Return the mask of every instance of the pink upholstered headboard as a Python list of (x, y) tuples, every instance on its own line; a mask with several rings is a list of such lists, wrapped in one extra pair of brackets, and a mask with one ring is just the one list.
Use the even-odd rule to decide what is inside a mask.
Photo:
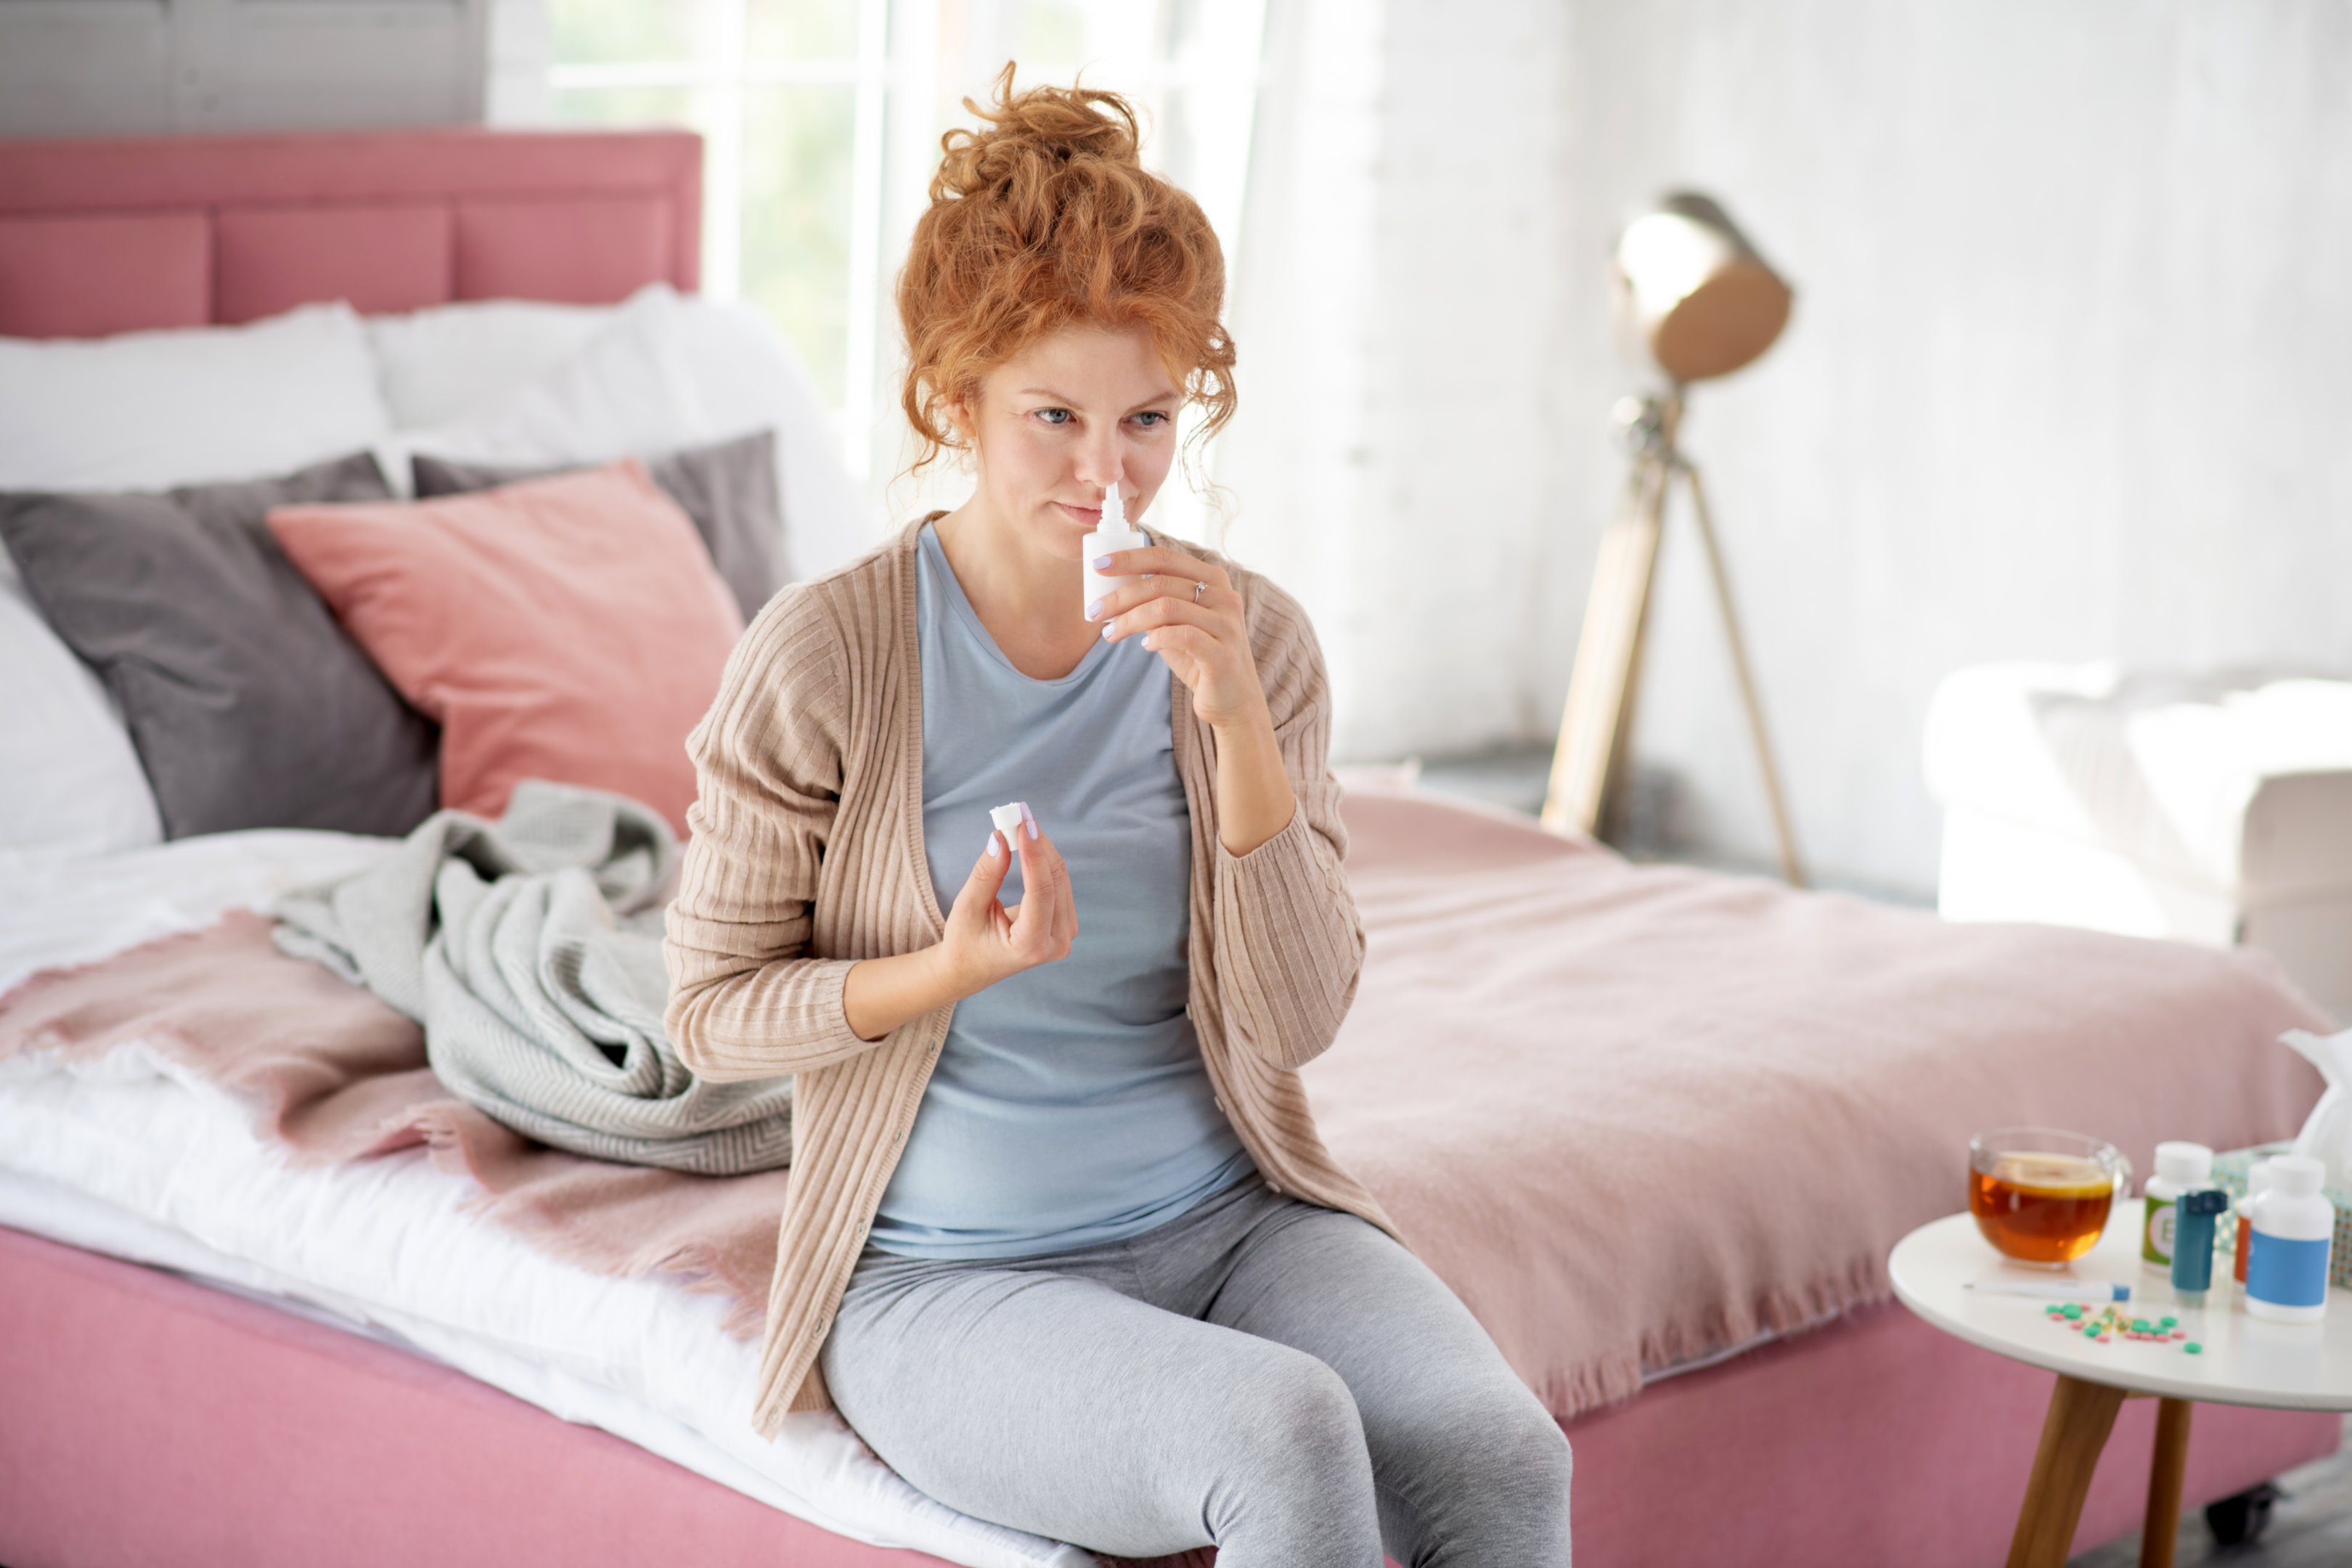
[(691, 290), (698, 282), (701, 140), (689, 132), (534, 132), (464, 128), (362, 133), (0, 142), (0, 336), (59, 337), (244, 321), (315, 300), (344, 299), (364, 313), (405, 310), (461, 300), (511, 297), (591, 304), (616, 300), (651, 280)]

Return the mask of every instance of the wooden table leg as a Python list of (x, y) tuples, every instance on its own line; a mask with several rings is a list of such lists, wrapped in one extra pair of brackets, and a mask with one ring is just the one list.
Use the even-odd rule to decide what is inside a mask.
[(2172, 1568), (2176, 1538), (2180, 1515), (2185, 1463), (2193, 1405), (2189, 1401), (2167, 1397), (2160, 1398), (2140, 1559), (2141, 1568)]
[(2008, 1568), (2063, 1568), (2091, 1479), (2125, 1395), (2126, 1391), (2059, 1374), (2057, 1378), (2008, 1558)]

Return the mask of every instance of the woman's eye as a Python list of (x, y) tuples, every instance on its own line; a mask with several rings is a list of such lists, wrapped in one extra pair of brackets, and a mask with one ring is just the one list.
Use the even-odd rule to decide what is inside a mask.
[(1156, 411), (1145, 411), (1133, 416), (1145, 429), (1156, 428), (1168, 423), (1170, 417), (1167, 414)]
[(1068, 423), (1073, 416), (1072, 412), (1065, 408), (1047, 408), (1037, 411), (1037, 416), (1048, 425), (1058, 426)]

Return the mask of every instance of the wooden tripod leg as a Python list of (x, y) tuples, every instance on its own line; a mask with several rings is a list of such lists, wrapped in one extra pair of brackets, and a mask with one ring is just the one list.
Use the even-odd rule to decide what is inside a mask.
[(2063, 1568), (2091, 1479), (2125, 1395), (2124, 1390), (2058, 1375), (2007, 1561), (2009, 1568)]
[(1696, 519), (1701, 537), (1761, 776), (1775, 832), (1784, 879), (1791, 887), (1803, 888), (1807, 883), (1784, 801), (1778, 771), (1750, 668), (1725, 564), (1722, 558), (1701, 480), (1696, 469), (1685, 462), (1677, 465), (1690, 486)]
[(2159, 1403), (2140, 1560), (2142, 1568), (2172, 1568), (2183, 1493), (2185, 1461), (2194, 1405), (2189, 1401), (2164, 1396)]
[(1601, 824), (1611, 787), (1623, 773), (1618, 753), (1630, 731), (1631, 692), (1636, 677), (1662, 524), (1667, 468), (1661, 459), (1646, 457), (1636, 461), (1623, 508), (1604, 533), (1561, 722), (1541, 824), (1550, 832), (1595, 834)]

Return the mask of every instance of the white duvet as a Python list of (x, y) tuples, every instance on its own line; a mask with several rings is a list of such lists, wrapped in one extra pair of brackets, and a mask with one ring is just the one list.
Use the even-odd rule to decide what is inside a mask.
[[(657, 1279), (621, 1280), (584, 1272), (463, 1211), (473, 1182), (436, 1169), (421, 1148), (320, 1170), (296, 1171), (249, 1131), (247, 1110), (135, 1041), (97, 1060), (68, 1065), (43, 1052), (0, 1063), (0, 1224), (216, 1283), (431, 1356), (564, 1418), (603, 1428), (773, 1507), (862, 1542), (916, 1549), (977, 1568), (1036, 1564), (1091, 1568), (1089, 1553), (973, 1520), (919, 1494), (875, 1458), (835, 1415), (794, 1415), (778, 1441), (764, 1441), (749, 1426), (757, 1351), (722, 1331), (728, 1302)], [(302, 831), (218, 835), (0, 879), (0, 991), (47, 964), (88, 962), (154, 937), (202, 926), (233, 907), (261, 907), (289, 888), (364, 866), (390, 842)]]

